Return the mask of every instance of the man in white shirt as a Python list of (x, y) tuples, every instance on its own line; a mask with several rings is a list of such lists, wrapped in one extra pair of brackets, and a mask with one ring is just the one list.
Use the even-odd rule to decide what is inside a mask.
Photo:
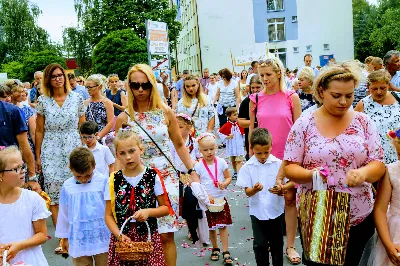
[(386, 69), (392, 77), (391, 83), (390, 86), (390, 90), (396, 91), (400, 91), (400, 52), (396, 50), (392, 50), (387, 52), (385, 56), (383, 58), (383, 62)]
[(312, 66), (312, 62), (313, 58), (311, 54), (305, 54), (303, 60), (305, 65), (299, 68), (297, 73), (299, 74), (304, 67), (310, 67), (312, 68), (314, 72), (314, 76), (316, 76), (320, 73), (319, 72), (317, 68), (313, 68)]
[[(258, 61), (253, 61), (251, 64), (251, 65), (253, 72), (249, 74), (248, 75), (246, 79), (246, 82), (247, 86), (250, 86), (250, 81), (253, 76), (257, 74), (258, 74), (258, 68), (259, 64)], [(249, 88), (247, 88), (248, 90), (249, 92)]]
[(261, 128), (256, 128), (252, 133), (250, 137), (250, 147), (255, 154), (245, 164), (240, 170), (236, 185), (244, 188), (246, 194), (249, 198), (249, 212), (251, 219), (254, 239), (253, 248), (257, 265), (269, 265), (269, 252), (268, 248), (270, 248), (272, 257), (272, 264), (275, 266), (283, 266), (283, 230), (284, 208), (285, 204), (282, 192), (293, 186), (292, 182), (287, 183), (281, 188), (275, 186), (276, 180), (276, 176), (283, 161), (270, 154), (272, 147), (272, 139), (270, 134), (267, 129)]

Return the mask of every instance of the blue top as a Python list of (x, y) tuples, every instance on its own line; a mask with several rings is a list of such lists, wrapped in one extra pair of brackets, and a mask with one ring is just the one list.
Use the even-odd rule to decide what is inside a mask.
[(30, 95), (29, 95), (31, 103), (33, 103), (36, 99), (37, 90), (36, 87), (33, 87), (30, 91)]
[(393, 85), (399, 88), (400, 86), (400, 71), (397, 71), (395, 75), (393, 77), (391, 81)]
[(181, 99), (182, 97), (182, 90), (184, 82), (183, 78), (182, 80), (181, 78), (176, 84), (176, 88), (175, 88), (178, 92), (178, 99)]
[(77, 85), (75, 88), (71, 88), (71, 90), (81, 95), (84, 100), (86, 100), (90, 98), (90, 96), (88, 92), (85, 87), (81, 85)]
[[(112, 90), (108, 90), (110, 89), (106, 90), (106, 97), (114, 103), (119, 105), (122, 106), (122, 102), (121, 95), (122, 91), (120, 88), (114, 96), (111, 91)], [(120, 110), (115, 107), (114, 108), (114, 116), (118, 116), (121, 112)]]
[(55, 236), (59, 238), (68, 238), (69, 244), (69, 254), (74, 258), (85, 256), (90, 256), (106, 252), (108, 252), (108, 248), (110, 239), (110, 232), (105, 223), (105, 207), (104, 192), (107, 179), (105, 176), (95, 172), (90, 182), (85, 184), (81, 184), (73, 177), (66, 180), (62, 187), (59, 204), (59, 212), (57, 226)]
[(23, 111), (18, 107), (12, 104), (0, 100), (0, 146), (6, 146), (17, 145), (18, 147), (18, 142), (16, 136), (21, 133), (28, 131)]

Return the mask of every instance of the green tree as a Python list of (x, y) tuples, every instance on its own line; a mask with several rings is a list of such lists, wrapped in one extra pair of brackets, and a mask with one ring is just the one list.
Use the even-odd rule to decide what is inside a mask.
[(0, 63), (22, 60), (21, 59), (28, 50), (39, 51), (48, 48), (49, 44), (48, 33), (37, 25), (37, 19), (41, 12), (38, 6), (29, 2), (28, 0), (0, 0)]
[(171, 47), (175, 47), (178, 36), (181, 29), (181, 24), (176, 19), (177, 11), (175, 7), (170, 8), (168, 0), (75, 0), (75, 7), (78, 15), (78, 19), (82, 24), (84, 29), (88, 34), (90, 43), (94, 46), (107, 34), (117, 30), (128, 29), (133, 29), (142, 40), (146, 38), (145, 20), (161, 21), (166, 22), (168, 26), (168, 32)]
[(92, 61), (91, 57), (92, 53), (92, 48), (89, 43), (87, 34), (81, 29), (73, 27), (68, 27), (63, 30), (63, 42), (64, 50), (66, 53), (68, 58), (75, 58), (80, 70), (83, 74), (87, 74), (91, 72), (92, 68)]
[(23, 67), (21, 71), (20, 78), (25, 81), (29, 81), (33, 79), (34, 72), (39, 71), (43, 71), (46, 66), (51, 63), (57, 63), (64, 67), (66, 67), (65, 63), (65, 59), (60, 52), (54, 49), (48, 49), (38, 52), (34, 52), (32, 51), (27, 53), (22, 62)]
[(1, 65), (1, 69), (0, 72), (5, 73), (7, 73), (7, 75), (9, 79), (20, 79), (21, 77), (21, 73), (23, 68), (23, 64), (17, 61), (11, 61), (11, 62), (4, 64)]
[(126, 29), (124, 30), (115, 31), (110, 33), (99, 42), (93, 52), (93, 72), (98, 73), (108, 74), (115, 73), (122, 79), (126, 77), (129, 67), (138, 63), (147, 63), (148, 57), (146, 41), (140, 39), (132, 29)]

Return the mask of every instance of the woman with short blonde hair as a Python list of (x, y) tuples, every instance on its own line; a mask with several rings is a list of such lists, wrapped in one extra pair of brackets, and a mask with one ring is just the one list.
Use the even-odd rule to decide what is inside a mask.
[[(127, 110), (119, 115), (116, 122), (115, 130), (119, 131), (123, 124), (129, 124), (131, 128), (142, 138), (143, 148), (143, 152), (141, 158), (146, 166), (158, 168), (163, 176), (166, 189), (168, 193), (170, 202), (175, 213), (158, 219), (158, 229), (160, 234), (167, 265), (176, 265), (176, 259), (177, 255), (174, 234), (178, 229), (179, 203), (179, 182), (177, 174), (174, 170), (171, 154), (169, 148), (169, 142), (171, 140), (179, 156), (191, 175), (193, 180), (199, 180), (197, 175), (193, 169), (193, 163), (183, 140), (179, 133), (179, 126), (175, 114), (162, 100), (158, 91), (155, 78), (152, 70), (150, 66), (143, 64), (136, 64), (128, 72), (127, 79), (129, 87), (128, 92), (128, 106)], [(118, 241), (113, 237), (111, 241)]]

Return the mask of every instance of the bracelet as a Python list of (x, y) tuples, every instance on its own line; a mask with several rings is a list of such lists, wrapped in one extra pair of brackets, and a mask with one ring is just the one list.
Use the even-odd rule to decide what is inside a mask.
[(36, 176), (29, 177), (28, 180), (29, 181), (33, 181), (37, 182), (38, 180), (38, 175), (34, 175)]

